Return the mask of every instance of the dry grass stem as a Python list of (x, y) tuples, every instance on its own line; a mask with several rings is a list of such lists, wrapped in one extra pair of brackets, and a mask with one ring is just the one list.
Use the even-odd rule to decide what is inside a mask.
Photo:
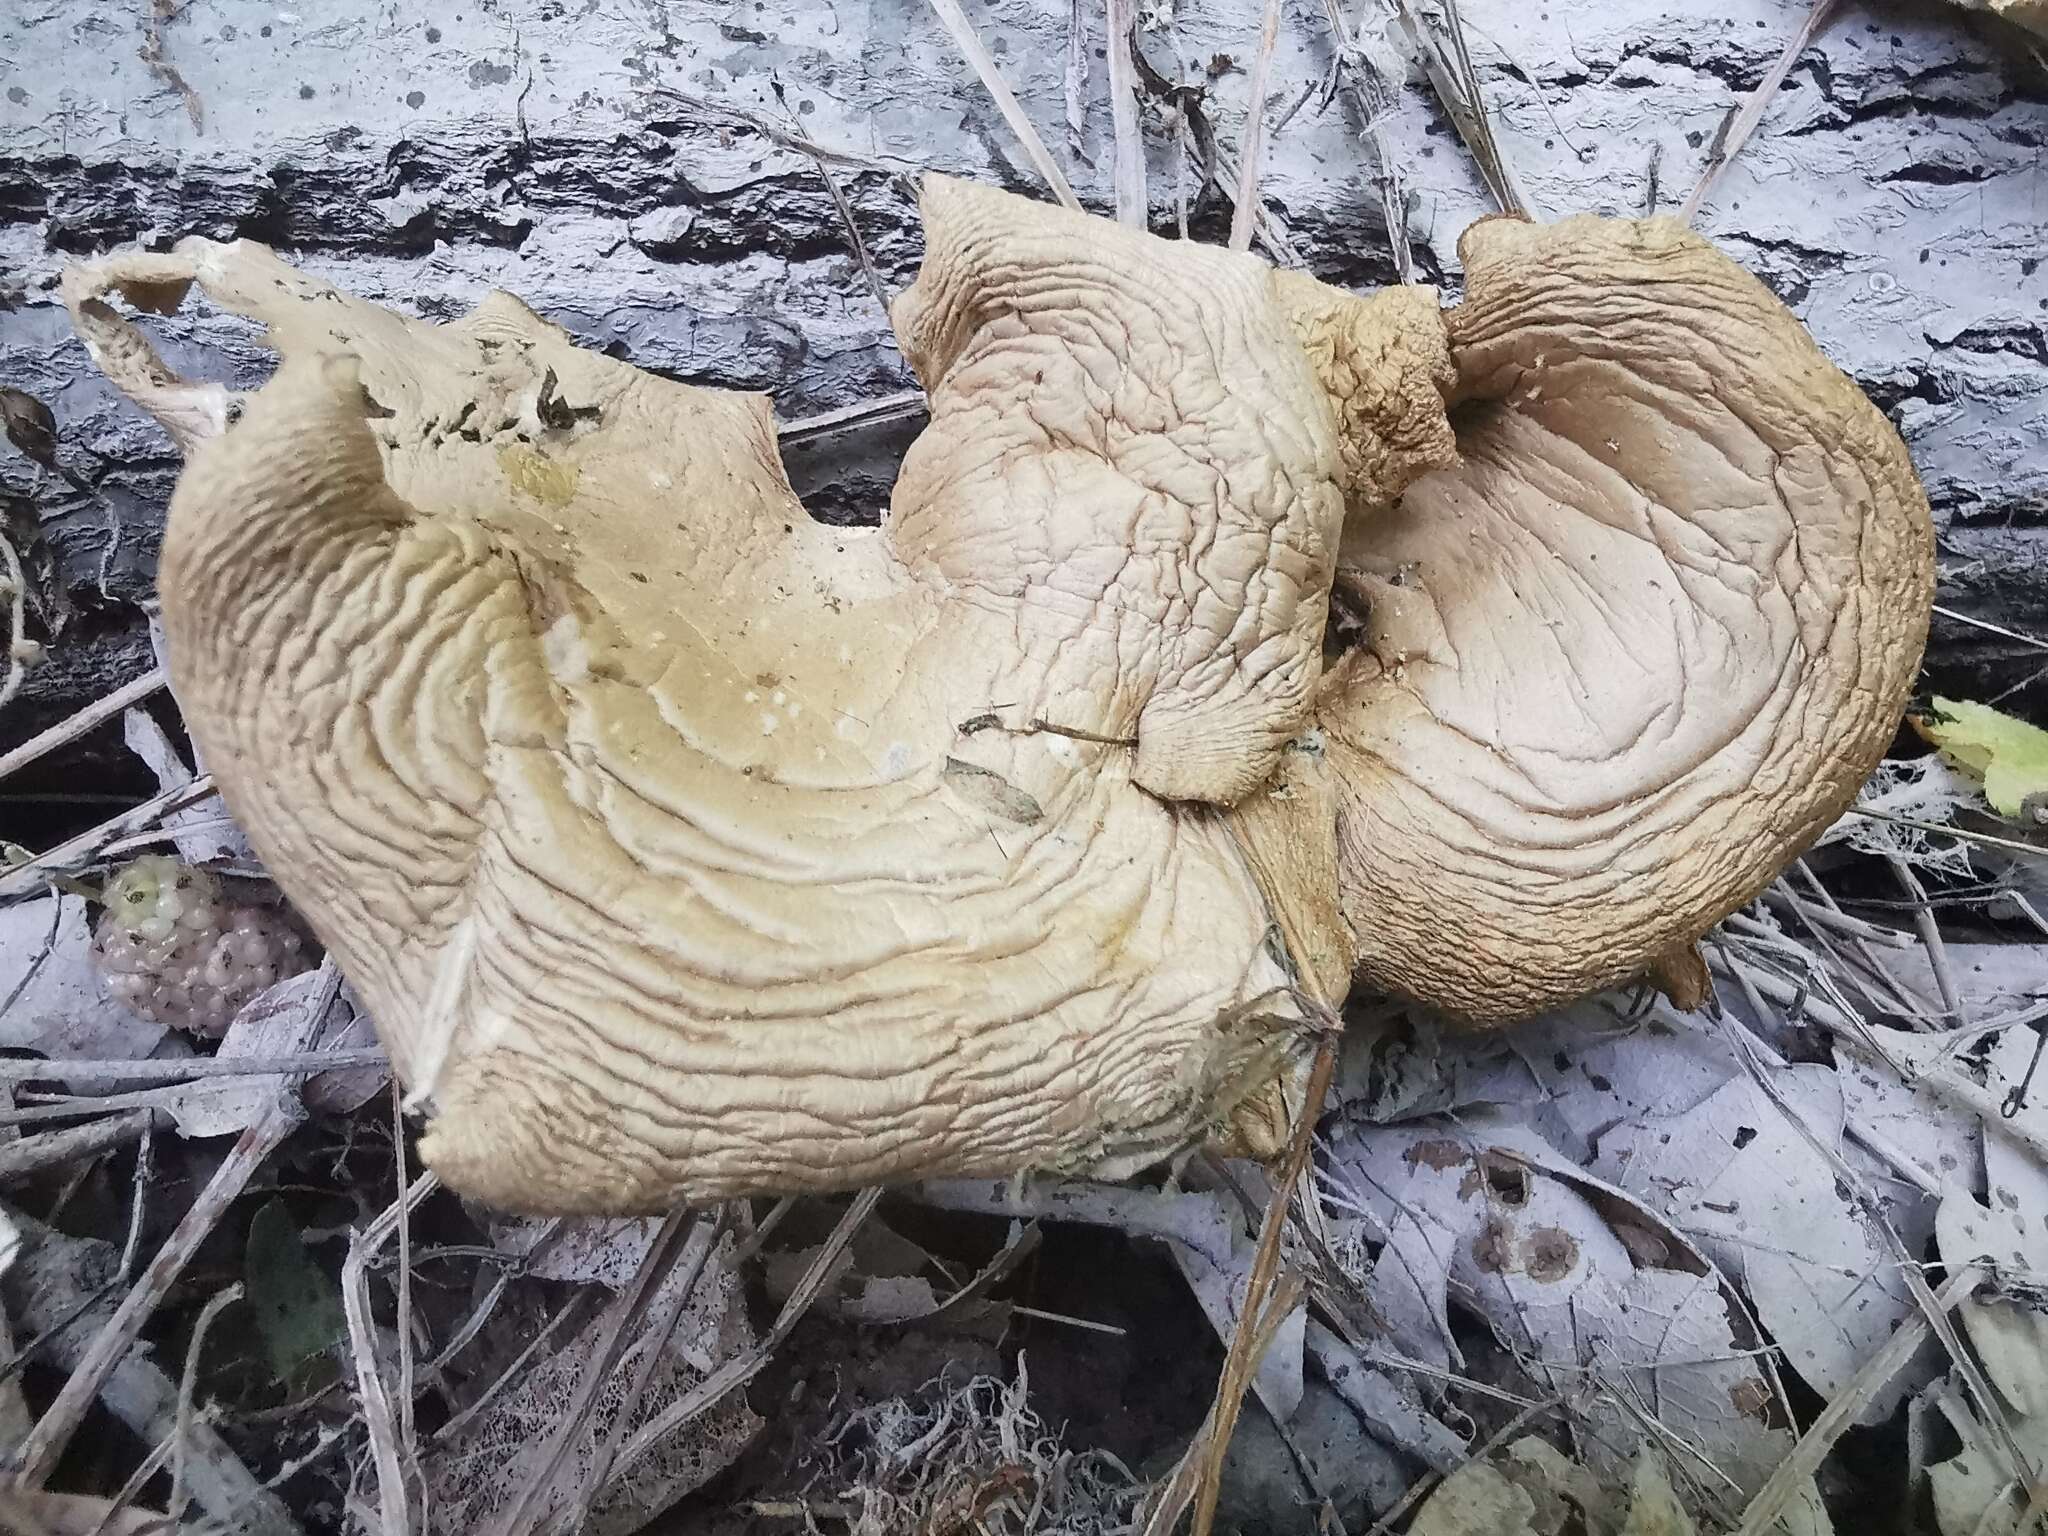
[(89, 1124), (27, 1137), (0, 1146), (0, 1184), (9, 1183), (80, 1159), (97, 1157), (141, 1136), (150, 1123), (151, 1111), (143, 1110), (108, 1117)]
[[(1246, 1391), (1263, 1351), (1254, 1322), (1266, 1314), (1265, 1303), (1280, 1264), (1285, 1221), (1310, 1153), (1314, 1128), (1326, 1100), (1335, 1066), (1337, 1036), (1334, 1027), (1327, 1029), (1318, 1045), (1284, 1166), (1272, 1192), (1212, 1412), (1212, 1423), (1201, 1465), (1200, 1487), (1195, 1507), (1193, 1536), (1209, 1536), (1220, 1494), (1223, 1462)], [(1282, 1312), (1270, 1324), (1277, 1328)]]
[(1080, 212), (1080, 203), (1020, 104), (1002, 78), (994, 60), (958, 0), (926, 0), (989, 93), (1023, 153), (1062, 205)]
[(0, 756), (0, 780), (56, 749), (77, 740), (165, 686), (168, 678), (162, 668), (155, 668), (34, 736)]
[(1375, 163), (1374, 179), (1380, 195), (1382, 212), (1398, 282), (1413, 282), (1413, 253), (1407, 225), (1405, 190), (1381, 121), (1383, 114), (1375, 99), (1384, 87), (1356, 47), (1356, 41), (1339, 0), (1324, 0), (1325, 15), (1336, 44), (1338, 81), (1358, 120), (1358, 131), (1371, 147)]
[(1410, 0), (1391, 0), (1412, 33), (1426, 42), (1424, 68), (1433, 88), (1501, 210), (1525, 218), (1533, 217), (1530, 207), (1500, 149), (1464, 38), (1462, 20), (1456, 0), (1443, 0), (1444, 30), (1440, 33)]
[(0, 903), (37, 894), (51, 884), (56, 876), (76, 871), (92, 861), (107, 845), (148, 827), (164, 817), (208, 798), (215, 791), (210, 775), (200, 775), (189, 784), (169, 789), (36, 857), (7, 871), (0, 879)]
[(1135, 61), (1133, 35), (1137, 22), (1135, 0), (1107, 0), (1107, 65), (1114, 138), (1113, 178), (1117, 221), (1129, 227), (1146, 228), (1149, 220), (1149, 200), (1145, 154), (1138, 100), (1140, 85)]
[(238, 1282), (223, 1289), (210, 1298), (201, 1311), (193, 1327), (180, 1384), (172, 1453), (172, 1487), (167, 1509), (172, 1520), (180, 1519), (188, 1502), (186, 1479), (189, 1459), (188, 1448), (198, 1371), (206, 1336), (221, 1310), (242, 1298), (243, 1288)]
[(1265, 114), (1268, 79), (1278, 31), (1281, 10), (1279, 0), (1266, 0), (1258, 49), (1253, 66), (1236, 197), (1228, 243), (1231, 251), (1249, 251), (1257, 212), (1260, 207), (1259, 180), (1266, 139)]
[(133, 1287), (82, 1356), (16, 1458), (16, 1484), (25, 1488), (39, 1487), (50, 1476), (106, 1378), (134, 1344), (153, 1312), (234, 1200), (296, 1122), (295, 1112), (281, 1103), (268, 1108), (262, 1118), (244, 1132)]
[(671, 1338), (706, 1264), (730, 1228), (731, 1208), (722, 1204), (712, 1220), (699, 1219), (693, 1224), (676, 1283), (670, 1287), (666, 1309), (646, 1328), (647, 1340), (603, 1442), (589, 1467), (582, 1472), (578, 1487), (561, 1501), (563, 1509), (577, 1511), (573, 1529), (580, 1530), (590, 1517), (595, 1501), (628, 1430), (637, 1415), (654, 1375), (668, 1351)]
[[(580, 1377), (576, 1391), (543, 1454), (530, 1465), (516, 1495), (491, 1522), (492, 1536), (520, 1536), (545, 1527), (558, 1486), (557, 1477), (584, 1430), (592, 1409), (630, 1345), (640, 1325), (694, 1230), (705, 1223), (684, 1206), (671, 1211), (663, 1220), (630, 1283), (611, 1300), (602, 1319), (600, 1337)], [(586, 1507), (592, 1489), (584, 1489), (571, 1507)]]
[(1817, 0), (1774, 64), (1710, 150), (1700, 178), (1677, 215), (1689, 226), (1726, 165), (1738, 154), (1755, 129), (1796, 62), (1831, 18), (1837, 0)]
[(0, 1084), (47, 1079), (69, 1083), (116, 1082), (180, 1083), (199, 1079), (319, 1073), (337, 1069), (387, 1066), (389, 1057), (380, 1046), (327, 1051), (315, 1051), (267, 1056), (195, 1057), (176, 1059), (14, 1059), (0, 1060)]
[(356, 1380), (356, 1389), (370, 1445), (377, 1482), (377, 1529), (381, 1536), (407, 1536), (411, 1529), (411, 1508), (394, 1415), (377, 1356), (375, 1326), (371, 1312), (367, 1278), (368, 1265), (416, 1205), (440, 1187), (436, 1175), (424, 1172), (361, 1233), (353, 1235), (341, 1275), (342, 1300)]
[[(2048, 640), (1936, 604), (1932, 609), (1933, 613), (1943, 618), (2002, 637), (2031, 649), (2048, 652)], [(0, 769), (4, 769), (4, 760), (0, 760)]]
[(726, 1362), (692, 1390), (641, 1426), (621, 1450), (599, 1492), (600, 1496), (678, 1429), (757, 1376), (813, 1304), (841, 1256), (883, 1193), (874, 1187), (857, 1195), (817, 1253), (783, 1306), (770, 1330), (751, 1350)]
[[(1913, 1316), (1896, 1329), (1884, 1345), (1863, 1364), (1848, 1385), (1831, 1399), (1747, 1506), (1735, 1536), (1763, 1536), (1775, 1529), (1779, 1517), (1819, 1470), (1821, 1463), (1864, 1406), (1885, 1389), (1925, 1341), (1931, 1330), (1926, 1316)], [(1945, 1315), (1968, 1296), (1984, 1276), (1976, 1266), (1967, 1266), (1949, 1278), (1933, 1301)]]
[(840, 432), (921, 415), (927, 409), (927, 399), (921, 390), (910, 390), (797, 419), (778, 427), (778, 440), (787, 445), (801, 443)]

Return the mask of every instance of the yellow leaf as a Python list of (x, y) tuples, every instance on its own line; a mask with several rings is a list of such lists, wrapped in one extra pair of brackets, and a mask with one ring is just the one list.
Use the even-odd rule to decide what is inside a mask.
[[(1935, 745), (1950, 764), (1982, 781), (1987, 799), (1998, 814), (2019, 819), (2030, 808), (2035, 819), (2048, 821), (2048, 731), (1982, 704), (1935, 698), (1931, 714), (1913, 720), (1920, 734)], [(2033, 798), (2035, 807), (2025, 806)]]

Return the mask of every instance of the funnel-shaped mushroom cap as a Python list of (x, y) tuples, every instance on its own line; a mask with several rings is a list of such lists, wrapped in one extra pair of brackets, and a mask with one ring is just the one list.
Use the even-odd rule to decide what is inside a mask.
[[(96, 357), (193, 450), (172, 506), (160, 578), (177, 693), (224, 794), (274, 875), (359, 987), (413, 1099), (433, 1115), (423, 1154), (453, 1185), (507, 1207), (633, 1211), (744, 1192), (846, 1187), (906, 1176), (1137, 1167), (1204, 1135), (1264, 1082), (1293, 1037), (1295, 972), (1256, 872), (1215, 811), (1264, 780), (1311, 710), (1345, 487), (1371, 475), (1389, 492), (1450, 449), (1436, 387), (1451, 377), (1433, 295), (1419, 289), (1368, 302), (1274, 275), (1252, 258), (1167, 241), (939, 179), (926, 186), (927, 263), (894, 317), (932, 403), (881, 530), (814, 525), (785, 482), (765, 401), (670, 383), (586, 350), (502, 295), (445, 327), (406, 320), (295, 273), (259, 247), (197, 242), (72, 273), (67, 296)], [(104, 298), (113, 289), (161, 308), (195, 279), (216, 301), (266, 323), (283, 365), (246, 403), (172, 377)], [(1311, 356), (1401, 356), (1420, 386), (1329, 395)]]
[(1338, 584), (1369, 607), (1364, 645), (1331, 670), (1319, 709), (1339, 790), (1342, 899), (1366, 976), (1474, 1019), (1512, 1018), (1634, 977), (1757, 893), (1847, 805), (1895, 732), (1923, 645), (1932, 595), (1932, 534), (1925, 497), (1893, 428), (1762, 285), (1675, 222), (1579, 218), (1547, 226), (1492, 218), (1465, 233), (1466, 297), (1447, 317), (1459, 383), (1453, 419), (1461, 462), (1416, 481), (1389, 515), (1356, 517), (1346, 526)]

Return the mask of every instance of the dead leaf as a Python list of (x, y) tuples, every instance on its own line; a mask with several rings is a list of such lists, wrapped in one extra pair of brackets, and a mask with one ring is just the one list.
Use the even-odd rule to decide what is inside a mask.
[[(1891, 1248), (1855, 1209), (1832, 1168), (1753, 1082), (1743, 1077), (1726, 1084), (1696, 1109), (1677, 1115), (1648, 1117), (1616, 1127), (1600, 1139), (1594, 1170), (1643, 1199), (1691, 1237), (1750, 1296), (1759, 1320), (1781, 1347), (1785, 1361), (1826, 1397), (1843, 1390), (1859, 1368), (1916, 1309)], [(1822, 1143), (1840, 1149), (1844, 1123), (1842, 1088), (1831, 1069), (1794, 1065), (1774, 1073), (1774, 1086)], [(1859, 1422), (1877, 1422), (1927, 1378), (1908, 1369), (1865, 1406)]]
[(53, 1059), (133, 1060), (150, 1056), (165, 1037), (165, 1026), (132, 1017), (106, 994), (94, 962), (87, 902), (65, 894), (0, 908), (0, 1001), (14, 994), (0, 1016), (0, 1048), (38, 1053)]
[[(294, 1055), (317, 1048), (324, 1015), (332, 1011), (319, 1006), (331, 998), (332, 970), (328, 966), (274, 983), (240, 1009), (220, 1043), (217, 1059), (268, 1058)], [(171, 1089), (160, 1102), (183, 1136), (201, 1138), (240, 1133), (261, 1118), (281, 1097), (289, 1100), (295, 1112), (303, 1113), (289, 1077), (282, 1074), (204, 1077)]]

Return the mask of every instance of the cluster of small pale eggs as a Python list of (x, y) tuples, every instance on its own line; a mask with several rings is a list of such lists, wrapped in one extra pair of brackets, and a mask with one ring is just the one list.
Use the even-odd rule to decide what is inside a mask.
[(277, 910), (232, 901), (217, 876), (164, 855), (145, 855), (111, 878), (101, 896), (106, 909), (95, 930), (94, 955), (112, 996), (137, 1016), (208, 1038), (220, 1038), (242, 1006), (279, 979), (304, 970), (303, 941)]

